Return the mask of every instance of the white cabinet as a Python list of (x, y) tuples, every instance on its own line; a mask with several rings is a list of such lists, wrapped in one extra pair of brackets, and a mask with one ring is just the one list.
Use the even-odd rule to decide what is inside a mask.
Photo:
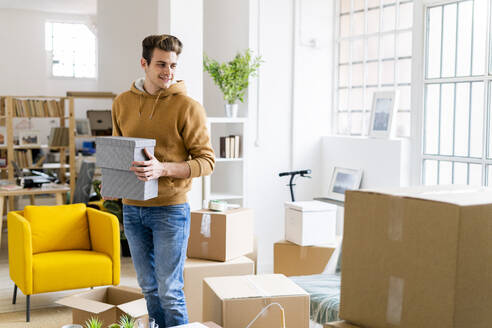
[[(208, 128), (210, 133), (212, 146), (214, 150), (216, 158), (216, 162), (214, 172), (209, 176), (203, 177), (203, 199), (208, 202), (210, 200), (223, 200), (229, 203), (238, 204), (242, 206), (246, 206), (245, 191), (246, 178), (245, 173), (245, 166), (247, 163), (247, 149), (245, 141), (247, 134), (247, 118), (208, 117)], [(239, 158), (220, 158), (220, 137), (230, 136), (231, 135), (239, 135)]]

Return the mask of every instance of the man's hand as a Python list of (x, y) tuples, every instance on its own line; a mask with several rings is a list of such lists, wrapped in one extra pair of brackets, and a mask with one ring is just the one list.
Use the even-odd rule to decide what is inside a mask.
[(129, 170), (134, 171), (138, 179), (142, 181), (148, 181), (154, 179), (158, 179), (159, 177), (167, 175), (166, 173), (165, 164), (160, 162), (144, 147), (144, 151), (149, 160), (145, 161), (136, 161), (132, 162), (132, 166)]

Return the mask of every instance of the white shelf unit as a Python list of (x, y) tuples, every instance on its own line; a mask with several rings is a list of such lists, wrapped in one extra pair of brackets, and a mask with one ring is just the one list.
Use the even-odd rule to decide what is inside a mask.
[[(214, 172), (209, 176), (203, 177), (203, 199), (207, 201), (212, 200), (222, 200), (243, 206), (246, 206), (245, 191), (246, 182), (245, 167), (247, 160), (247, 147), (245, 147), (245, 139), (247, 135), (247, 118), (241, 117), (237, 118), (219, 117), (209, 117), (207, 123), (210, 134), (212, 146), (214, 150), (216, 158), (216, 162)], [(240, 135), (240, 145), (239, 158), (220, 158), (220, 136)]]

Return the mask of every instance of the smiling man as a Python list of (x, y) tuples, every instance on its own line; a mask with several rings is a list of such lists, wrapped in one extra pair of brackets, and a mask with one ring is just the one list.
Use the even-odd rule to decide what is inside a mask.
[(180, 39), (170, 35), (152, 35), (145, 38), (142, 43), (143, 48), (141, 64), (146, 76), (134, 82), (130, 90), (118, 96), (113, 103), (113, 135), (120, 136), (157, 139), (153, 155), (146, 151), (148, 160), (133, 163), (132, 170), (140, 180), (158, 179), (158, 197), (145, 201), (123, 199), (124, 228), (137, 274), (137, 279), (146, 299), (149, 316), (154, 318), (161, 328), (184, 324), (188, 322), (185, 298), (183, 292), (183, 270), (189, 233), (190, 217), (190, 209), (186, 194), (191, 188), (192, 178), (211, 174), (215, 162), (206, 125), (205, 109), (197, 102), (187, 96), (184, 81), (173, 82), (182, 46)]

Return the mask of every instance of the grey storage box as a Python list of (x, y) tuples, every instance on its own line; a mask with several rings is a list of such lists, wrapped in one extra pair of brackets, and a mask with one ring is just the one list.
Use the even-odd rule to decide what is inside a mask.
[(103, 168), (108, 168), (124, 170), (129, 170), (133, 161), (143, 161), (148, 160), (144, 152), (145, 147), (153, 155), (156, 142), (154, 139), (123, 137), (113, 137), (96, 137), (96, 166)]
[(117, 170), (116, 169), (102, 168), (102, 186), (101, 195), (105, 197), (122, 198), (134, 200), (146, 200), (157, 197), (158, 193), (158, 179), (155, 179), (147, 181), (143, 181), (139, 180), (133, 171)]
[(154, 154), (154, 149), (156, 141), (153, 139), (122, 137), (96, 137), (96, 165), (102, 169), (102, 188), (101, 193), (102, 197), (122, 198), (134, 200), (146, 200), (157, 197), (158, 193), (158, 180), (142, 181), (138, 179), (134, 172), (130, 170), (133, 161), (143, 161), (148, 160), (144, 152), (144, 148), (148, 149), (149, 153)]

